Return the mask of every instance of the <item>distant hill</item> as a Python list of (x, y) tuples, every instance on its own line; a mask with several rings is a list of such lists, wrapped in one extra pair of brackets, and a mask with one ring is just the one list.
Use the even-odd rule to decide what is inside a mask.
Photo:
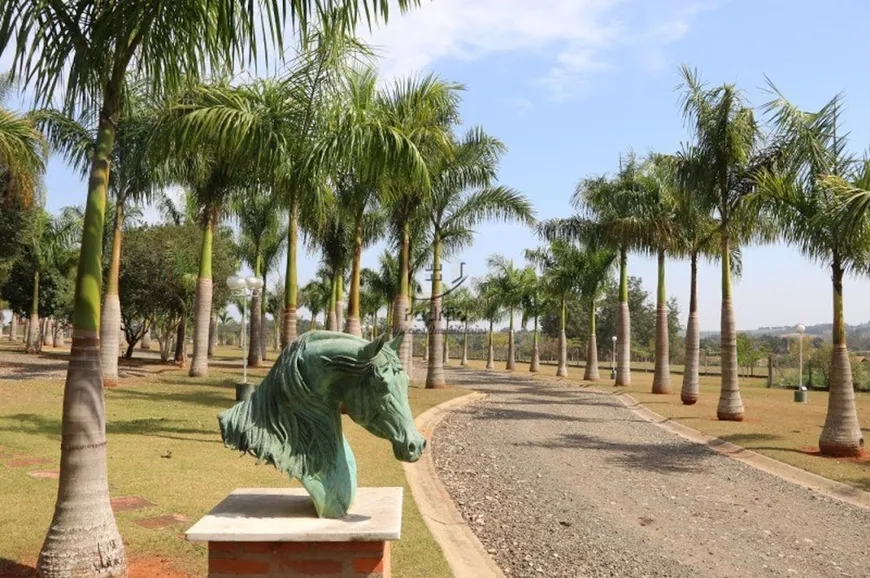
[[(754, 329), (740, 329), (737, 333), (743, 333), (754, 336), (767, 335), (779, 336), (796, 335), (796, 325), (775, 327), (767, 326)], [(809, 336), (822, 337), (830, 337), (832, 330), (832, 323), (824, 323), (822, 324), (810, 325), (806, 326), (805, 334)], [(856, 325), (846, 324), (847, 333), (854, 336), (859, 335), (870, 334), (870, 321)], [(702, 338), (707, 337), (714, 337), (719, 335), (719, 331), (702, 331), (700, 334)]]

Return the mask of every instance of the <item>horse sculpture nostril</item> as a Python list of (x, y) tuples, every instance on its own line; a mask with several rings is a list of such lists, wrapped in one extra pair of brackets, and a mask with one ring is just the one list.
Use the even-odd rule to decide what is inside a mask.
[(408, 447), (409, 452), (412, 454), (414, 453), (416, 449), (416, 445), (412, 442), (409, 442)]
[(427, 447), (427, 443), (425, 439), (424, 439), (422, 443), (422, 449), (425, 449)]

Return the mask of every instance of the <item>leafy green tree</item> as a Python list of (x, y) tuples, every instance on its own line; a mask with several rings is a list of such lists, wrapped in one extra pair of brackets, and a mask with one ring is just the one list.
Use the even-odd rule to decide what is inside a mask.
[[(8, 0), (0, 5), (0, 53), (11, 47), (13, 73), (32, 89), (38, 105), (61, 99), (68, 114), (79, 110), (98, 111), (99, 122), (88, 182), (88, 193), (76, 283), (72, 357), (66, 381), (63, 435), (65, 442), (61, 460), (58, 505), (37, 565), (41, 576), (49, 578), (93, 571), (94, 560), (98, 560), (98, 572), (107, 577), (126, 574), (126, 557), (109, 504), (106, 464), (104, 404), (100, 395), (101, 379), (97, 353), (102, 281), (102, 235), (109, 168), (128, 70), (133, 62), (146, 80), (150, 90), (160, 96), (211, 68), (257, 58), (257, 31), (266, 32), (262, 44), (277, 44), (280, 51), (287, 18), (305, 32), (311, 19), (334, 7), (346, 13), (349, 27), (353, 27), (361, 14), (367, 19), (386, 18), (390, 3), (385, 0), (342, 0), (327, 3), (319, 0), (282, 0), (251, 2), (228, 0), (181, 2), (143, 2), (128, 0), (108, 3), (83, 0), (71, 3)], [(399, 0), (400, 9), (412, 5), (415, 0)]]
[(775, 98), (764, 107), (770, 116), (774, 129), (775, 146), (784, 153), (774, 169), (762, 169), (757, 176), (757, 194), (752, 197), (754, 207), (769, 212), (787, 241), (797, 246), (804, 255), (830, 267), (833, 287), (834, 316), (833, 321), (833, 351), (830, 370), (831, 391), (825, 425), (819, 439), (820, 452), (833, 456), (857, 456), (862, 452), (863, 438), (858, 419), (843, 313), (843, 279), (845, 271), (863, 268), (870, 260), (870, 215), (862, 215), (863, 221), (858, 223), (843, 216), (843, 198), (822, 182), (823, 175), (840, 175), (851, 170), (852, 161), (845, 156), (845, 139), (837, 137), (837, 112), (842, 103), (838, 95), (816, 112), (804, 112), (772, 88)]

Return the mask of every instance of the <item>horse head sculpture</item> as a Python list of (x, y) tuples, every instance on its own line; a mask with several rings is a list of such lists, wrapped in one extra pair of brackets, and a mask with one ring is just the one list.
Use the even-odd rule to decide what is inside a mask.
[(226, 446), (248, 453), (299, 480), (311, 496), (318, 516), (330, 518), (345, 517), (353, 499), (356, 487), (356, 462), (342, 430), (341, 408), (343, 404), (350, 418), (371, 433), (391, 442), (395, 458), (411, 463), (421, 458), (426, 442), (415, 427), (408, 401), (409, 378), (402, 368), (397, 352), (403, 338), (402, 333), (390, 341), (385, 335), (371, 342), (347, 334), (328, 331), (312, 331), (302, 335), (283, 351), (252, 397), (219, 415), (221, 434)]

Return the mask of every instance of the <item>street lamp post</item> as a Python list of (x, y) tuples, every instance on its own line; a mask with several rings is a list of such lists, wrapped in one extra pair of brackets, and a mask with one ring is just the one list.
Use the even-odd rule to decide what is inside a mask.
[(612, 353), (611, 376), (612, 379), (616, 379), (616, 354), (617, 336), (612, 336)]
[(232, 295), (240, 299), (242, 304), (241, 341), (243, 374), (243, 379), (241, 383), (236, 384), (236, 401), (245, 401), (249, 399), (254, 389), (247, 381), (246, 326), (247, 302), (263, 288), (263, 281), (259, 277), (253, 276), (246, 278), (233, 275), (229, 277), (226, 282), (228, 287), (231, 291)]
[(799, 324), (796, 328), (799, 336), (799, 381), (798, 385), (799, 389), (803, 387), (803, 336), (806, 328), (803, 324)]

